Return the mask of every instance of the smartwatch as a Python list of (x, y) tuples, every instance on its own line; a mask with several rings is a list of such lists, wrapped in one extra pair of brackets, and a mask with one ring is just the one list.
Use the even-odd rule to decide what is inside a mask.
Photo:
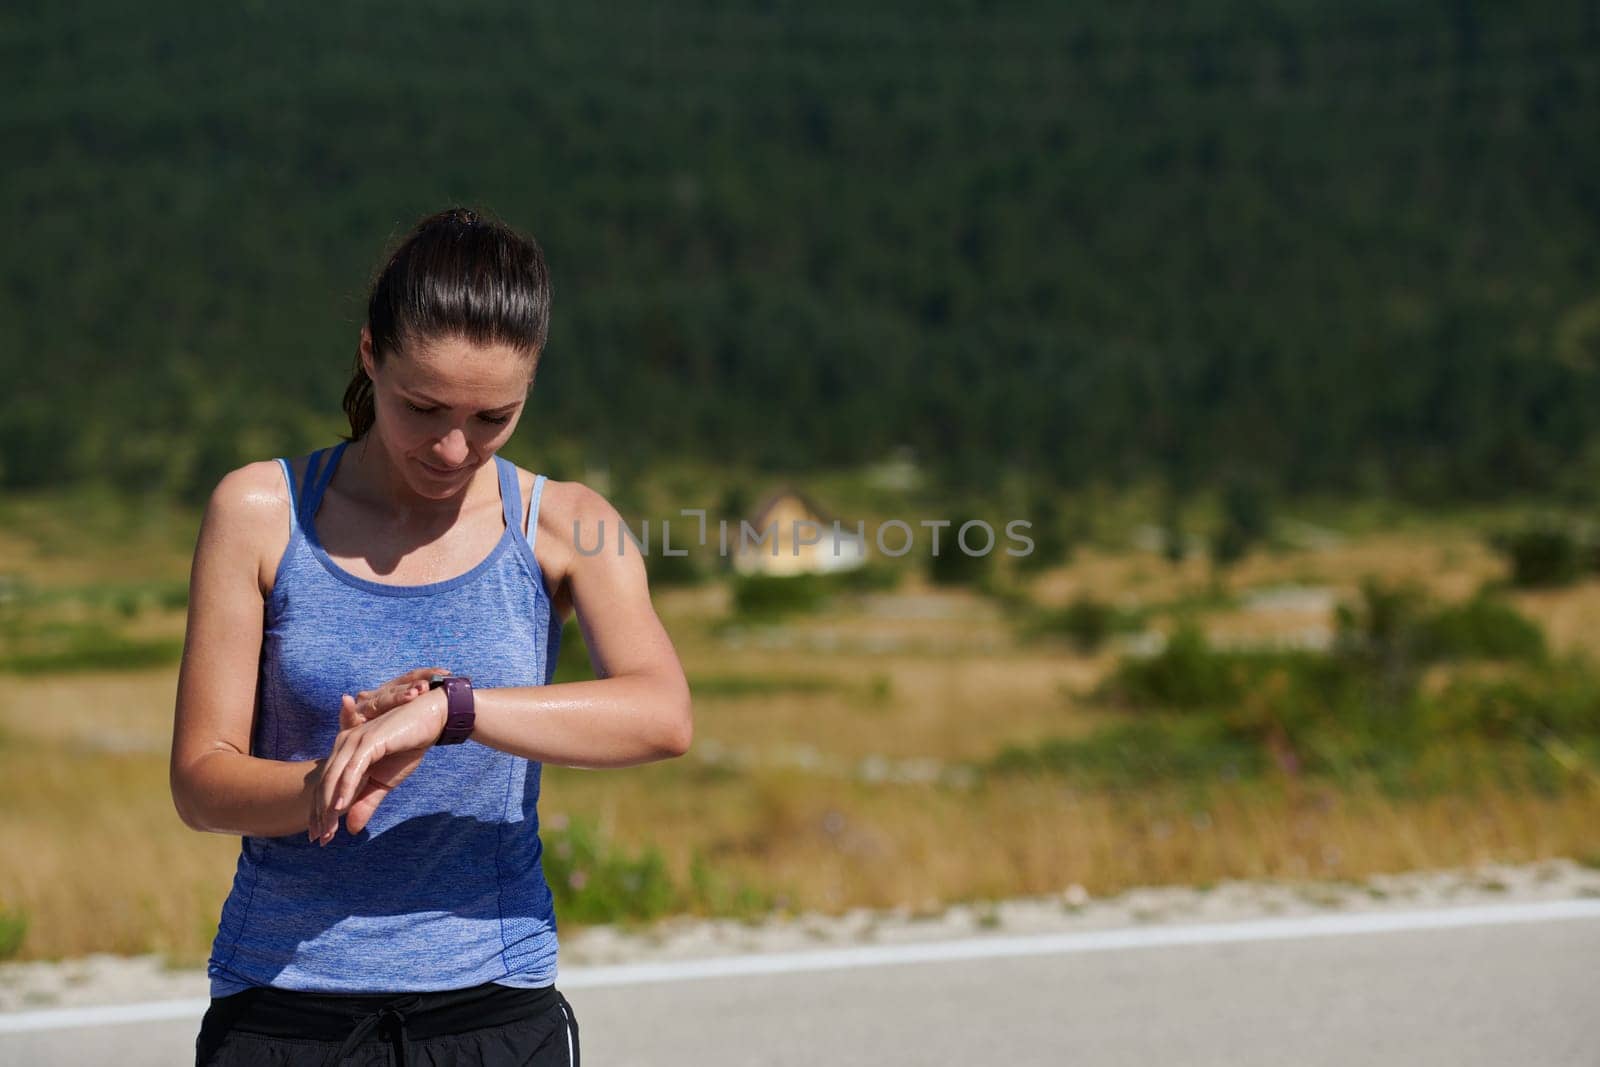
[(434, 675), (430, 678), (429, 689), (445, 689), (447, 704), (447, 721), (435, 745), (457, 744), (466, 741), (473, 731), (475, 724), (475, 706), (470, 677), (450, 675)]

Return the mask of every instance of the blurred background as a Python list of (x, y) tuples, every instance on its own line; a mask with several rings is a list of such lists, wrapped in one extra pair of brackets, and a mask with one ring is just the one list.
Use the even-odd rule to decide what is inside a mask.
[[(568, 6), (243, 3), (216, 9), (13, 2), (0, 15), (4, 229), (0, 261), (0, 959), (155, 952), (182, 966), (205, 961), (239, 841), (184, 829), (170, 805), (167, 759), (191, 554), (201, 506), (228, 469), (333, 443), (372, 271), (419, 216), (461, 202), (537, 235), (554, 271), (554, 326), (511, 459), (603, 491), (635, 524), (672, 519), (676, 546), (700, 507), (715, 521), (797, 515), (866, 526), (860, 566), (732, 564), (714, 548), (649, 558), (654, 595), (697, 694), (697, 742), (682, 760), (619, 771), (545, 770), (546, 867), (563, 924), (872, 907), (932, 915), (953, 902), (1232, 878), (1359, 879), (1376, 872), (1563, 857), (1600, 865), (1600, 434), (1600, 3), (1208, 1), (1197, 5), (884, 2), (866, 8), (772, 2)], [(1028, 555), (951, 552), (954, 526), (1031, 522)], [(896, 519), (919, 533), (902, 557), (876, 551), (875, 530)], [(588, 675), (580, 634), (568, 626), (560, 680)], [(953, 522), (936, 557), (922, 520)]]

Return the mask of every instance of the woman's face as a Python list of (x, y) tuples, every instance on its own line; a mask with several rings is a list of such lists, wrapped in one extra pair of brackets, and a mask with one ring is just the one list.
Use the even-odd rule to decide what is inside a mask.
[(371, 431), (407, 484), (421, 496), (442, 500), (459, 492), (514, 432), (527, 398), (534, 361), (516, 350), (502, 345), (479, 346), (457, 338), (442, 338), (390, 356), (379, 366), (374, 362), (369, 330), (362, 328), (361, 359), (372, 382), (376, 415)]

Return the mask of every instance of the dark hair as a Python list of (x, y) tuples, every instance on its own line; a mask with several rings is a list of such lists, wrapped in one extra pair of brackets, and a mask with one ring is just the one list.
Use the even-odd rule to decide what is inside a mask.
[[(477, 345), (504, 344), (527, 354), (536, 367), (548, 334), (550, 285), (543, 253), (536, 240), (470, 209), (455, 207), (424, 218), (391, 254), (373, 282), (368, 300), (367, 321), (376, 362), (414, 345), (454, 337)], [(373, 386), (358, 354), (342, 403), (350, 423), (349, 442), (362, 438), (375, 422)]]

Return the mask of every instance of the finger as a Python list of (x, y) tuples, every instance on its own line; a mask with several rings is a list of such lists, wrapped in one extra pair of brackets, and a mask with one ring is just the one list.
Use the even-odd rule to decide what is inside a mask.
[(334, 836), (337, 829), (337, 816), (331, 819), (324, 808), (318, 812), (314, 817), (309, 836), (312, 841), (319, 845), (324, 845)]
[(366, 829), (377, 808), (390, 791), (387, 787), (370, 788), (352, 806), (345, 819), (347, 832), (357, 834)]
[(358, 793), (366, 778), (366, 772), (373, 762), (387, 754), (381, 742), (369, 741), (363, 743), (346, 765), (339, 778), (337, 791), (334, 795), (332, 806), (335, 813), (344, 811)]
[(360, 732), (360, 727), (356, 731), (343, 732), (336, 741), (331, 755), (325, 768), (321, 786), (317, 793), (325, 831), (337, 817), (333, 810), (333, 802), (336, 795), (336, 788), (351, 757), (354, 740)]
[(446, 675), (450, 673), (447, 669), (435, 667), (416, 668), (394, 680), (393, 687), (396, 702), (407, 698), (403, 695), (418, 689), (426, 689), (432, 678), (437, 675)]
[(369, 774), (356, 800), (350, 806), (345, 817), (346, 830), (352, 834), (357, 834), (366, 828), (380, 803), (396, 788), (396, 784), (379, 779)]
[(429, 688), (428, 681), (434, 674), (445, 673), (431, 668), (420, 668), (382, 687), (377, 692), (370, 694), (370, 708), (364, 713), (369, 720), (415, 698)]

